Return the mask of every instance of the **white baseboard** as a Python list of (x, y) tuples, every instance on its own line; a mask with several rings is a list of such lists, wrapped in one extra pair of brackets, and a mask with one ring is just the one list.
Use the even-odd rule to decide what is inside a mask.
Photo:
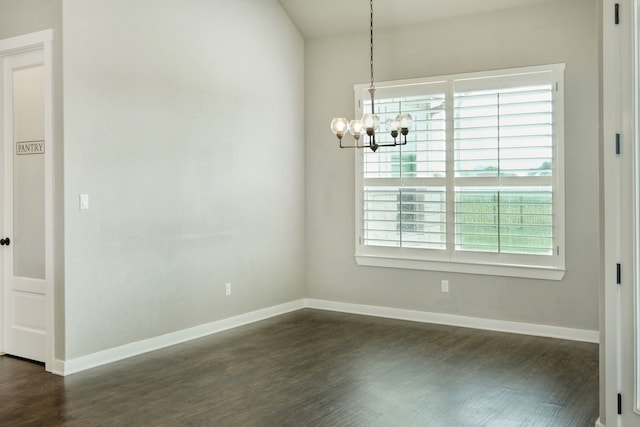
[(195, 339), (269, 318), (304, 308), (304, 300), (297, 300), (291, 302), (258, 310), (206, 324), (159, 336), (101, 351), (62, 362), (62, 366), (57, 365), (55, 371), (51, 369), (53, 373), (68, 375), (135, 356)]
[(64, 361), (58, 359), (54, 359), (51, 363), (47, 363), (45, 366), (45, 370), (52, 373), (56, 375), (64, 375)]
[(68, 375), (188, 341), (304, 308), (308, 308), (428, 323), (547, 337), (595, 343), (599, 343), (599, 331), (583, 330), (553, 326), (494, 320), (447, 314), (426, 312), (385, 307), (355, 304), (315, 299), (303, 299), (262, 309), (206, 324), (101, 351), (65, 361), (55, 360), (45, 368), (56, 375)]
[(595, 427), (605, 427), (605, 425), (601, 423), (600, 418), (598, 418), (595, 423)]
[(599, 343), (599, 331), (577, 329), (545, 325), (487, 319), (448, 314), (427, 312), (393, 308), (355, 304), (315, 299), (304, 299), (305, 307), (324, 310), (412, 321), (486, 330), (571, 340), (584, 342)]

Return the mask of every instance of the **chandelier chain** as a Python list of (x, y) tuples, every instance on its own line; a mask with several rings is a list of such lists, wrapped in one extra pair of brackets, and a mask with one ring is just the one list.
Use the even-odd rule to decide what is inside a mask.
[(370, 66), (371, 84), (371, 88), (374, 88), (374, 75), (373, 52), (373, 0), (370, 0)]

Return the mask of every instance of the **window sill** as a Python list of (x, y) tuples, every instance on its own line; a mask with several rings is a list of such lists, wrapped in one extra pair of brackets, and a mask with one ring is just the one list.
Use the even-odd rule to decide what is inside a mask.
[(559, 281), (563, 279), (566, 270), (557, 268), (517, 265), (491, 264), (481, 264), (454, 262), (431, 261), (366, 255), (355, 255), (357, 264), (361, 266), (382, 267), (404, 269), (423, 270), (455, 273), (489, 275)]

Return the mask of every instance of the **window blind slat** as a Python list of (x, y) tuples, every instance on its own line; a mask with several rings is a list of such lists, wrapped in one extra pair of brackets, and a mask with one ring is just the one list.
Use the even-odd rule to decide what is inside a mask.
[[(376, 111), (380, 119), (380, 129), (376, 135), (380, 143), (390, 143), (394, 141), (385, 129), (385, 121), (393, 119), (400, 113), (410, 113), (413, 118), (413, 127), (407, 138), (407, 145), (388, 148), (382, 147), (376, 153), (368, 151), (364, 153), (364, 178), (433, 178), (443, 176), (446, 170), (446, 126), (444, 102), (445, 94), (436, 94), (423, 97), (393, 98), (376, 100)], [(370, 103), (365, 103), (365, 109), (370, 107)]]
[(456, 250), (465, 251), (487, 251), (500, 253), (552, 255), (553, 250), (553, 195), (550, 187), (512, 189), (492, 188), (461, 187), (456, 189), (455, 202), (455, 230)]
[(551, 175), (553, 158), (552, 85), (533, 87), (468, 91), (454, 94), (455, 173), (457, 177), (520, 176)]
[(431, 249), (446, 249), (446, 202), (445, 189), (441, 187), (397, 188), (364, 187), (364, 224), (363, 231), (365, 244), (373, 246), (389, 246)]

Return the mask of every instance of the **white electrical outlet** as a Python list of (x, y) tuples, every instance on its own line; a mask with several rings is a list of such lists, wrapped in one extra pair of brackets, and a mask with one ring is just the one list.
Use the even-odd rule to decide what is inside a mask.
[(226, 283), (225, 286), (225, 295), (227, 296), (231, 295), (231, 283)]
[(449, 284), (448, 280), (442, 280), (441, 284), (442, 288), (442, 292), (448, 293), (449, 291)]

